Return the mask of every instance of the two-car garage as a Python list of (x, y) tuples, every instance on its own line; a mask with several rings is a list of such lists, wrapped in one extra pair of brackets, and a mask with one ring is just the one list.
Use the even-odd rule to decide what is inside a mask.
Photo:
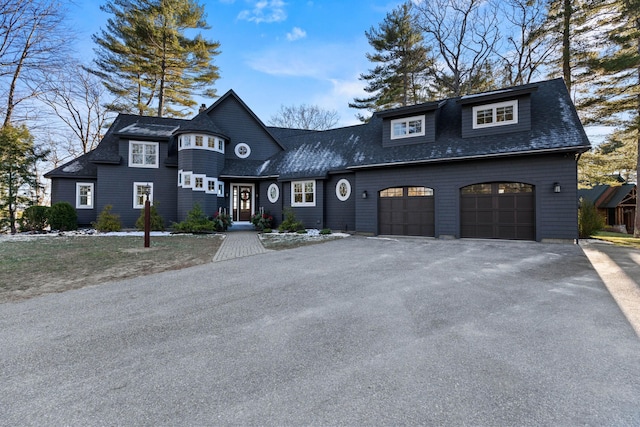
[[(535, 240), (535, 201), (534, 188), (531, 184), (508, 182), (495, 182), (469, 185), (460, 189), (460, 238), (475, 238), (529, 240)], [(394, 187), (379, 191), (379, 233), (394, 235), (435, 236), (435, 203), (434, 190), (427, 187)]]

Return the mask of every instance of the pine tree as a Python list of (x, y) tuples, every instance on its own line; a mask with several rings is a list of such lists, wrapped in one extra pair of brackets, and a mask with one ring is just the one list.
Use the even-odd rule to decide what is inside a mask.
[(0, 129), (0, 220), (4, 225), (8, 224), (11, 232), (16, 234), (16, 214), (19, 209), (32, 203), (34, 194), (40, 185), (38, 181), (36, 169), (36, 163), (44, 159), (47, 153), (38, 151), (34, 145), (33, 139), (28, 130), (25, 126), (15, 127), (7, 125)]
[(141, 115), (150, 115), (180, 117), (187, 115), (185, 111), (197, 104), (193, 99), (194, 94), (215, 97), (214, 83), (219, 78), (218, 67), (212, 64), (213, 58), (219, 54), (220, 43), (207, 40), (199, 34), (192, 38), (187, 37), (186, 30), (207, 29), (204, 8), (194, 0), (110, 0), (101, 9), (112, 15), (105, 29), (92, 37), (97, 45), (94, 73), (103, 79), (105, 86), (117, 99), (108, 107), (117, 112), (136, 112)]
[(365, 109), (373, 112), (396, 107), (411, 105), (427, 101), (430, 97), (427, 72), (433, 61), (429, 57), (429, 50), (423, 43), (423, 38), (420, 31), (415, 25), (412, 13), (412, 2), (406, 2), (387, 14), (383, 22), (376, 28), (372, 27), (365, 33), (369, 42), (375, 52), (366, 56), (372, 63), (377, 64), (369, 73), (360, 75), (360, 80), (368, 82), (365, 91), (373, 95), (365, 98), (355, 98), (353, 103), (348, 104), (352, 108)]
[[(589, 108), (589, 120), (597, 123), (621, 125), (634, 136), (635, 146), (640, 148), (640, 0), (617, 0), (610, 3), (606, 21), (601, 23), (601, 28), (607, 28), (606, 33), (609, 45), (602, 47), (602, 54), (590, 62), (590, 70), (599, 76), (591, 98), (584, 105)], [(635, 227), (634, 236), (640, 238), (640, 197), (636, 208)], [(636, 173), (640, 166), (640, 156), (636, 155)]]

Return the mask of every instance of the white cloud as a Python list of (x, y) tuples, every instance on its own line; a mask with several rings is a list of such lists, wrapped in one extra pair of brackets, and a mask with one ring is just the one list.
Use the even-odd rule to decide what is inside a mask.
[(284, 0), (260, 0), (254, 2), (253, 8), (249, 10), (242, 10), (238, 16), (238, 19), (250, 21), (258, 23), (264, 22), (268, 23), (279, 22), (283, 21), (287, 19), (287, 14), (284, 8), (285, 4)]
[(306, 31), (298, 27), (294, 27), (291, 32), (287, 33), (286, 36), (287, 40), (292, 41), (298, 40), (306, 37)]

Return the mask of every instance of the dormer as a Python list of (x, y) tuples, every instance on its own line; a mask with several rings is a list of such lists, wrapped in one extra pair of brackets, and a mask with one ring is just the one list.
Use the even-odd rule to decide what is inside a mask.
[(375, 113), (383, 120), (383, 127), (382, 143), (383, 147), (389, 147), (424, 143), (435, 142), (437, 112), (442, 103), (436, 102), (424, 103)]
[(527, 85), (515, 88), (463, 96), (457, 101), (462, 107), (462, 138), (500, 134), (531, 130), (531, 106), (530, 97), (531, 93), (537, 90), (537, 85)]

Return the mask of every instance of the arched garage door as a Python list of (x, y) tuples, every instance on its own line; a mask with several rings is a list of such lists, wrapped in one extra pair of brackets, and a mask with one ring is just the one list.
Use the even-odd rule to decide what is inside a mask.
[(481, 183), (461, 188), (461, 237), (474, 238), (485, 238), (531, 240), (535, 240), (535, 208), (534, 187), (528, 184), (520, 183)]
[(379, 234), (399, 235), (430, 236), (435, 236), (434, 215), (434, 194), (433, 189), (426, 187), (394, 187), (379, 191)]

